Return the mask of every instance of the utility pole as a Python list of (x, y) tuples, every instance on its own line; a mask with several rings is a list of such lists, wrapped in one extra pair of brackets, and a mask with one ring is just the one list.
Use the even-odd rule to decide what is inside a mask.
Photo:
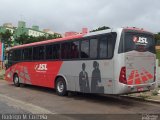
[(4, 61), (4, 42), (2, 38), (2, 35), (0, 33), (0, 59), (1, 69), (5, 68), (4, 67), (4, 64), (3, 66), (4, 63), (3, 64)]

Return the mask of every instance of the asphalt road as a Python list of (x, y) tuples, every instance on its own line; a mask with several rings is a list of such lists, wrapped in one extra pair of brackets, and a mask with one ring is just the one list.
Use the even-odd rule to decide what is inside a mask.
[(8, 114), (6, 113), (11, 114), (29, 114), (29, 112), (21, 109), (19, 109), (15, 107), (13, 107), (9, 105), (4, 101), (0, 101), (0, 113), (3, 114)]
[(80, 119), (84, 114), (88, 119), (88, 115), (89, 115), (95, 118), (99, 117), (101, 116), (94, 116), (97, 115), (104, 115), (108, 114), (112, 115), (118, 119), (119, 119), (119, 116), (123, 117), (125, 115), (130, 115), (131, 118), (134, 118), (134, 115), (137, 114), (141, 115), (142, 114), (160, 114), (160, 105), (158, 104), (134, 101), (135, 100), (121, 99), (104, 96), (99, 95), (95, 95), (81, 94), (71, 96), (63, 97), (57, 96), (54, 90), (52, 89), (45, 88), (33, 86), (29, 86), (29, 85), (18, 87), (13, 87), (15, 86), (6, 82), (7, 81), (0, 80), (0, 113), (4, 114), (5, 113), (22, 113), (43, 114), (62, 115), (60, 116), (55, 117), (56, 119), (60, 118), (69, 119)]

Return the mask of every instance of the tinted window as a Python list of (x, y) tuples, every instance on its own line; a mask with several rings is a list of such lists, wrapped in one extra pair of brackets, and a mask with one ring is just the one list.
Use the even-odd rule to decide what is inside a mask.
[(113, 33), (111, 34), (110, 34), (106, 37), (108, 37), (108, 48), (107, 49), (108, 53), (107, 54), (107, 58), (112, 58), (114, 53), (115, 44), (116, 40), (116, 35), (117, 34)]
[(98, 51), (98, 39), (91, 39), (90, 42), (90, 58), (97, 58), (97, 57), (98, 53), (97, 55)]
[(55, 59), (59, 59), (60, 57), (60, 44), (54, 44), (52, 45), (47, 45), (46, 48), (46, 59), (48, 60)]
[(22, 56), (23, 60), (32, 60), (32, 48), (25, 48), (27, 49), (23, 49), (22, 54), (23, 58)]
[(13, 51), (9, 51), (8, 56), (8, 64), (6, 64), (6, 68), (10, 67), (13, 63)]
[(40, 46), (38, 47), (34, 47), (33, 50), (33, 59), (36, 60), (44, 60), (44, 49), (45, 51), (44, 46)]
[(53, 45), (47, 45), (46, 48), (46, 59), (48, 60), (49, 59), (53, 59)]
[(70, 42), (65, 43), (61, 44), (61, 55), (62, 59), (70, 59), (71, 57), (70, 50), (71, 52), (71, 46)]
[(102, 37), (100, 40), (100, 45), (99, 50), (100, 48), (99, 52), (100, 50), (99, 54), (100, 58), (107, 58), (107, 43), (108, 45), (107, 37)]
[(13, 53), (13, 61), (20, 61), (21, 59), (21, 50), (14, 50)]
[(77, 42), (71, 42), (71, 52), (70, 55), (71, 53), (71, 58), (74, 59), (75, 58), (79, 58), (79, 41), (75, 41)]
[(81, 43), (81, 58), (89, 58), (89, 40), (82, 40)]
[(54, 44), (52, 49), (53, 51), (53, 59), (59, 59), (60, 57), (60, 44)]
[(119, 48), (119, 53), (127, 52), (135, 50), (136, 51), (143, 52), (148, 51), (154, 53), (155, 53), (155, 44), (154, 37), (151, 35), (146, 34), (142, 33), (127, 32), (127, 33), (122, 34), (122, 35)]
[(13, 51), (10, 51), (8, 54), (8, 60), (13, 60)]
[(107, 34), (100, 37), (99, 44), (100, 48), (99, 46), (99, 57), (102, 58), (108, 58), (108, 59), (113, 57), (115, 45), (116, 39), (117, 34), (115, 33), (109, 33), (111, 34)]

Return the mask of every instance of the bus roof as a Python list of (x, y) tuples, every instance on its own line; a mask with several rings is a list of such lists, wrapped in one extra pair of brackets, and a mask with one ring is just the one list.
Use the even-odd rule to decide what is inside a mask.
[(54, 39), (42, 41), (40, 42), (36, 42), (22, 45), (15, 46), (11, 48), (10, 49), (10, 50), (15, 49), (22, 48), (26, 47), (39, 45), (48, 44), (50, 43), (63, 41), (68, 40), (79, 38), (81, 38), (85, 35), (83, 34), (79, 34), (81, 35), (72, 36), (61, 38)]
[[(84, 34), (80, 34), (78, 35), (72, 36), (61, 38), (54, 39), (42, 41), (40, 42), (36, 42), (28, 44), (21, 45), (15, 46), (9, 49), (9, 50), (21, 48), (27, 47), (40, 45), (52, 43), (57, 42), (70, 40), (74, 39), (79, 38), (90, 36), (101, 34), (112, 32), (113, 29), (108, 29), (106, 30), (105, 30), (94, 32)], [(135, 31), (145, 33), (152, 34), (152, 35), (154, 34), (150, 32), (143, 29), (132, 27), (126, 27), (122, 28), (118, 28), (121, 29), (128, 31)], [(117, 28), (116, 30), (118, 30)]]
[(61, 38), (48, 40), (37, 42), (32, 43), (28, 44), (21, 45), (15, 46), (9, 49), (9, 50), (21, 48), (27, 47), (40, 45), (52, 43), (57, 42), (68, 40), (72, 40), (73, 39), (85, 37), (90, 36), (101, 34), (108, 33), (112, 31), (111, 29), (106, 29), (108, 30), (104, 30), (91, 33), (93, 32), (89, 33), (83, 34), (81, 34), (73, 36), (72, 36)]
[(136, 31), (146, 33), (152, 34), (152, 35), (154, 34), (150, 32), (146, 30), (145, 30), (142, 28), (131, 27), (127, 27), (122, 29), (125, 29), (123, 30)]

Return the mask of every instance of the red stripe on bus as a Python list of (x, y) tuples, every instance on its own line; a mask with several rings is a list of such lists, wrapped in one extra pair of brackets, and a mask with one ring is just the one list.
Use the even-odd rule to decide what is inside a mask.
[(138, 79), (135, 79), (135, 84), (141, 84), (140, 78), (136, 78)]

